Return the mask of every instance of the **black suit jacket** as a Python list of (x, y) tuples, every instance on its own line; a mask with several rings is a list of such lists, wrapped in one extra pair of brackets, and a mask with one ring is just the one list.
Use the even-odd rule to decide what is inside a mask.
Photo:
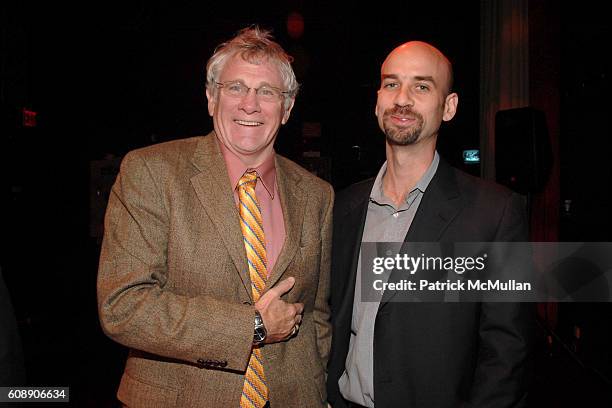
[[(509, 303), (407, 303), (382, 301), (375, 322), (374, 347), (374, 395), (376, 408), (405, 407), (433, 408), (441, 407), (519, 407), (524, 405), (527, 392), (526, 376), (533, 320), (532, 305)], [(502, 187), (465, 174), (441, 160), (436, 173), (425, 193), (405, 240), (413, 242), (451, 242), (526, 241), (528, 237), (524, 198)], [(349, 344), (357, 263), (370, 194), (374, 180), (370, 179), (350, 187), (337, 196), (334, 219), (331, 295), (333, 334), (331, 357), (328, 369), (328, 399), (334, 408), (347, 406), (338, 389), (338, 381), (344, 370)]]

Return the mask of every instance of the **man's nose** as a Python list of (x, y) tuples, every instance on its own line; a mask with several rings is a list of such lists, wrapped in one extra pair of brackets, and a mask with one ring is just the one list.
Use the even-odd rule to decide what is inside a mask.
[(250, 114), (261, 111), (261, 107), (257, 96), (255, 88), (250, 88), (247, 92), (242, 98), (239, 107), (241, 109), (247, 113)]
[(407, 87), (403, 87), (396, 93), (394, 101), (395, 105), (402, 107), (409, 106), (411, 107), (414, 106), (414, 99), (411, 90)]

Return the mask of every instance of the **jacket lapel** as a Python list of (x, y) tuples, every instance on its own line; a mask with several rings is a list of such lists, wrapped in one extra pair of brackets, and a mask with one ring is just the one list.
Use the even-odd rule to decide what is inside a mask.
[(404, 241), (415, 242), (436, 242), (440, 240), (444, 232), (453, 219), (455, 218), (463, 206), (456, 179), (452, 168), (445, 161), (441, 160), (436, 174), (424, 194), (416, 214)]
[(221, 239), (226, 247), (243, 283), (245, 289), (249, 297), (252, 297), (248, 265), (239, 222), (239, 217), (224, 160), (217, 144), (215, 133), (211, 132), (208, 136), (201, 138), (192, 157), (193, 164), (201, 171), (191, 178), (192, 185), (203, 207), (215, 226)]
[(301, 241), (301, 233), (304, 220), (304, 210), (306, 205), (307, 199), (306, 193), (300, 185), (302, 178), (289, 168), (286, 164), (285, 159), (277, 155), (275, 160), (276, 170), (276, 177), (283, 215), (286, 236), (280, 253), (272, 271), (270, 273), (266, 284), (267, 288), (273, 287), (280, 279), (295, 256)]
[(412, 224), (404, 241), (417, 242), (436, 242), (440, 240), (444, 232), (453, 219), (454, 219), (463, 207), (463, 204), (457, 184), (456, 177), (452, 168), (445, 161), (441, 159), (436, 173), (425, 193), (419, 207)]
[[(415, 217), (403, 242), (436, 242), (440, 241), (446, 229), (464, 206), (457, 183), (454, 171), (444, 160), (440, 159), (437, 171), (426, 190), (420, 203)], [(381, 306), (389, 301), (398, 291), (385, 291), (381, 301)], [(401, 274), (392, 272), (389, 278), (389, 282), (399, 279)]]

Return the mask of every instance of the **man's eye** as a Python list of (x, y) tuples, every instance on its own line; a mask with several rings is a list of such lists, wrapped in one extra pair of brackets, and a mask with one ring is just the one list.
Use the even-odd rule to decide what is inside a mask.
[(417, 90), (422, 91), (427, 91), (429, 90), (429, 86), (423, 84), (419, 84), (416, 86)]
[(241, 93), (244, 88), (242, 84), (238, 83), (234, 83), (227, 86), (227, 88), (230, 92), (235, 93)]
[(388, 82), (390, 83), (386, 83), (382, 86), (386, 89), (394, 89), (399, 87), (399, 84), (395, 82)]
[(270, 88), (265, 87), (261, 87), (258, 92), (261, 96), (272, 97), (276, 95), (276, 94), (275, 90)]

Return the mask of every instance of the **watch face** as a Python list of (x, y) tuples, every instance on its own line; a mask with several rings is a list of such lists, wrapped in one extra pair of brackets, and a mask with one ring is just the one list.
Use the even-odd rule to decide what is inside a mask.
[(256, 344), (262, 343), (266, 338), (267, 334), (267, 331), (264, 325), (263, 320), (259, 312), (255, 312), (255, 325), (253, 343)]
[(256, 328), (254, 332), (254, 342), (261, 342), (265, 340), (266, 336), (266, 332), (264, 328)]

